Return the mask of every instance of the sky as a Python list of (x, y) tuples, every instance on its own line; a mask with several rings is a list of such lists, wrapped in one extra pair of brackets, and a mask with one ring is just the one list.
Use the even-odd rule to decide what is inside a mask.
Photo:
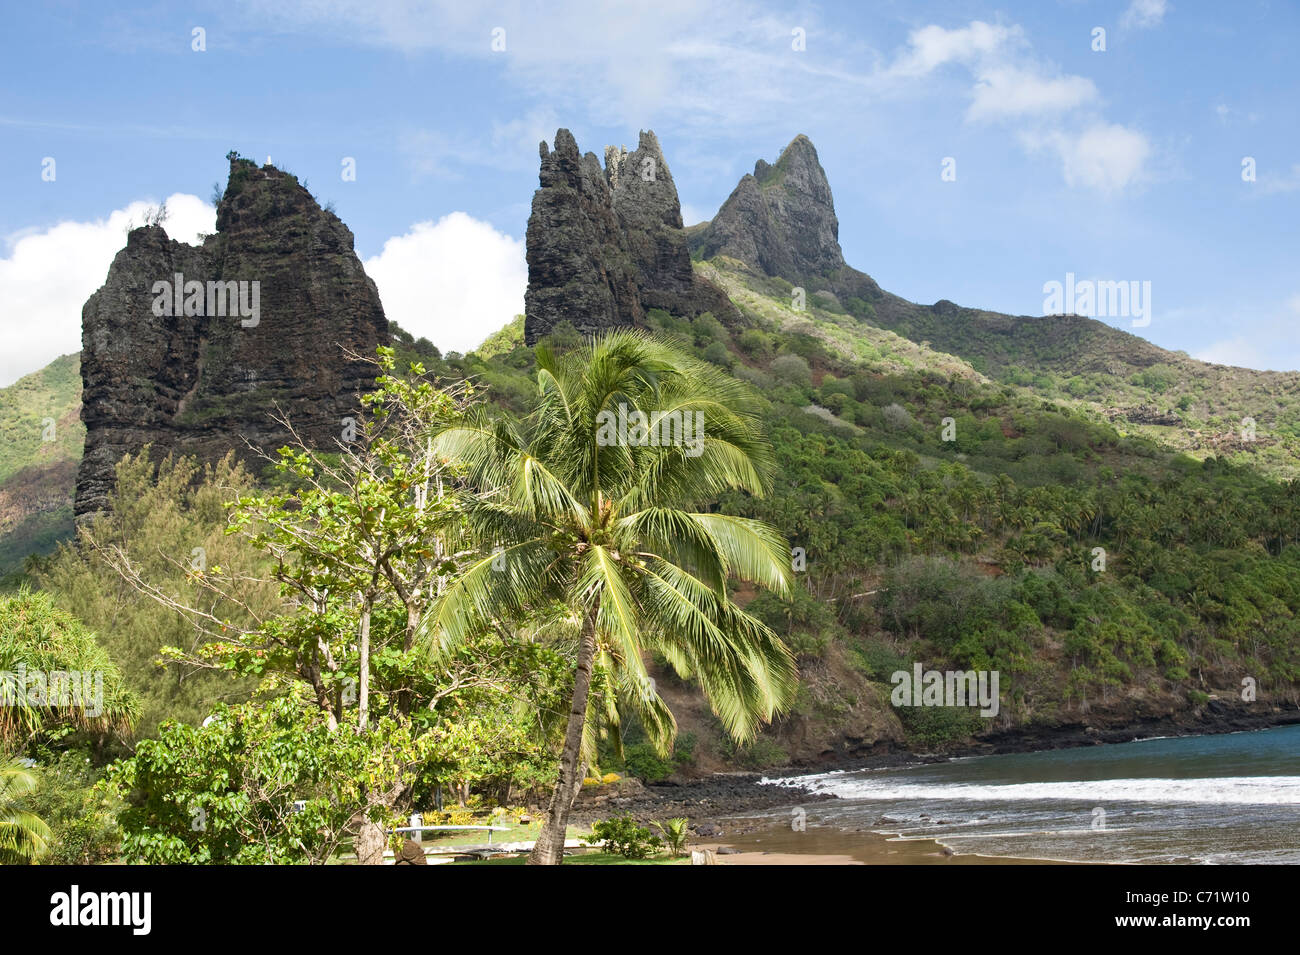
[(80, 307), (103, 280), (128, 228), (166, 199), (168, 234), (185, 242), (213, 229), (213, 184), (224, 184), (229, 149), (291, 170), (349, 226), (390, 318), (447, 350), (466, 351), (523, 310), (525, 229), (538, 169), (538, 143), (567, 126), (584, 151), (636, 142), (640, 128), (656, 130), (690, 223), (709, 219), (759, 157), (771, 161), (800, 132), (813, 140), (833, 189), (845, 258), (893, 293), (924, 304), (941, 299), (1012, 314), (1043, 315), (1047, 284), (1076, 279), (1150, 283), (1149, 324), (1121, 315), (1102, 320), (1203, 360), (1277, 370), (1300, 369), (1300, 229), (1300, 4), (1291, 0), (1081, 0), (816, 3), (698, 0), (440, 3), (409, 0), (233, 0), (178, 4), (122, 2), (6, 5), (0, 56), (0, 387), (80, 347)]

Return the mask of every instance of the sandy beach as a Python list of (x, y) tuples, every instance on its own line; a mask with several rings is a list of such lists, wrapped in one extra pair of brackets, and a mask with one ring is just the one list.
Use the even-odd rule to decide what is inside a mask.
[(873, 832), (849, 832), (827, 827), (810, 827), (804, 831), (795, 831), (785, 827), (773, 826), (714, 841), (692, 844), (692, 849), (733, 850), (717, 856), (717, 864), (738, 865), (1040, 865), (1062, 864), (1048, 860), (996, 857), (973, 854), (955, 854), (933, 839), (906, 838)]

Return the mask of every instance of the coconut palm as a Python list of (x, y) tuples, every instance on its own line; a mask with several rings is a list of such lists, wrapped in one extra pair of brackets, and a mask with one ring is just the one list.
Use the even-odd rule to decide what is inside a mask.
[[(701, 503), (729, 488), (762, 495), (770, 485), (774, 459), (760, 432), (753, 392), (711, 367), (641, 333), (619, 330), (561, 357), (538, 348), (539, 406), (526, 420), (480, 418), (442, 431), (436, 439), (437, 451), (458, 464), (483, 495), (468, 506), (467, 519), (479, 541), (499, 548), (461, 574), (446, 590), (429, 621), (428, 632), (438, 645), (453, 644), (490, 622), (560, 602), (579, 626), (575, 674), (558, 775), (543, 829), (529, 864), (559, 864), (570, 807), (594, 752), (593, 722), (617, 715), (610, 697), (637, 714), (663, 753), (670, 747), (676, 724), (648, 678), (642, 655), (656, 651), (682, 676), (697, 679), (729, 734), (742, 743), (790, 704), (795, 687), (794, 657), (772, 631), (732, 601), (730, 580), (747, 580), (785, 595), (789, 586), (789, 545), (772, 527), (758, 521), (706, 511)], [(683, 434), (663, 425), (681, 414), (704, 429)], [(610, 686), (605, 701), (590, 700), (594, 673)]]
[(0, 761), (0, 864), (28, 864), (44, 852), (51, 837), (49, 827), (35, 815), (20, 808), (21, 798), (37, 787), (36, 777), (20, 762), (15, 760)]

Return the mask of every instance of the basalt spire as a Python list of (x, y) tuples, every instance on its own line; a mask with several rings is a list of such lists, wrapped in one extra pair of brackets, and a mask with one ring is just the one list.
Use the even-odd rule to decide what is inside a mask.
[(712, 311), (719, 319), (734, 317), (733, 307), (719, 289), (693, 273), (675, 184), (654, 132), (642, 131), (637, 148), (606, 147), (604, 169), (594, 153), (581, 154), (570, 131), (559, 129), (552, 149), (540, 143), (541, 168), (527, 231), (528, 288), (526, 295), (525, 339), (531, 343), (565, 320), (587, 334), (608, 328), (641, 324), (648, 309), (659, 308), (688, 318)]
[(880, 294), (877, 285), (870, 277), (846, 265), (839, 242), (839, 227), (830, 186), (812, 142), (801, 133), (788, 144), (774, 165), (758, 159), (753, 173), (744, 176), (711, 222), (691, 234), (690, 248), (704, 259), (722, 255), (738, 260), (757, 271), (816, 289), (827, 288), (838, 293), (870, 298)]
[(83, 418), (86, 428), (85, 451), (78, 474), (75, 511), (80, 518), (106, 508), (118, 459), (149, 444), (156, 453), (177, 452), (212, 461), (232, 449), (248, 454), (245, 440), (268, 453), (291, 439), (274, 416), (285, 414), (307, 442), (329, 448), (344, 429), (343, 419), (355, 409), (358, 392), (373, 386), (374, 368), (348, 354), (369, 355), (390, 336), (377, 290), (354, 251), (352, 232), (332, 212), (322, 209), (295, 177), (272, 166), (261, 166), (231, 154), (229, 182), (217, 210), (217, 231), (197, 247), (172, 240), (160, 224), (134, 229), (113, 262), (104, 285), (87, 300), (82, 315)]

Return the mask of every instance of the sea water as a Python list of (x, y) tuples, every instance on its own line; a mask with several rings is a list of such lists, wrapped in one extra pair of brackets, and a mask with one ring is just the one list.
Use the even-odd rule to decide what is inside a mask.
[(889, 769), (846, 771), (767, 780), (771, 785), (794, 784), (840, 796), (836, 801), (809, 802), (805, 807), (807, 825), (891, 833), (905, 839), (935, 838), (960, 853), (1062, 860), (1146, 863), (1300, 863), (1300, 725), (1223, 735), (1137, 740), (1127, 743), (1029, 753), (965, 758)]

